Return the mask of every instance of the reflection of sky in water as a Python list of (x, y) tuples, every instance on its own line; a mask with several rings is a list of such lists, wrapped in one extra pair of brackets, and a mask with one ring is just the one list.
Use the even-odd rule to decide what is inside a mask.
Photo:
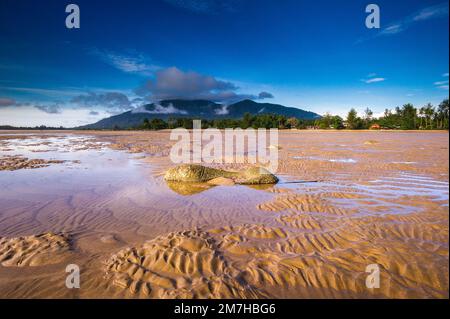
[(304, 159), (309, 160), (326, 161), (330, 162), (347, 163), (356, 163), (358, 162), (354, 159), (350, 158), (332, 158), (330, 159), (321, 157), (311, 156), (293, 156), (294, 159)]
[(106, 143), (96, 142), (93, 138), (88, 136), (84, 137), (74, 136), (52, 136), (48, 137), (37, 137), (22, 139), (13, 139), (3, 140), (7, 144), (0, 147), (0, 155), (19, 155), (34, 159), (32, 158), (49, 159), (60, 159), (62, 160), (69, 159), (73, 160), (83, 156), (83, 150), (85, 154), (92, 153), (98, 154), (98, 152), (92, 152), (93, 150), (98, 151), (98, 150), (107, 151)]
[(335, 181), (296, 181), (292, 182), (289, 176), (280, 176), (280, 182), (276, 187), (289, 189), (296, 193), (303, 194), (316, 195), (329, 192), (339, 192), (349, 194), (361, 195), (363, 198), (334, 198), (325, 196), (324, 198), (341, 207), (352, 209), (357, 209), (363, 215), (374, 214), (373, 210), (368, 208), (377, 207), (376, 214), (404, 214), (417, 212), (418, 208), (415, 206), (413, 200), (410, 206), (403, 201), (399, 202), (397, 201), (403, 197), (424, 197), (433, 202), (437, 202), (444, 207), (449, 207), (449, 182), (436, 180), (431, 177), (409, 173), (400, 173), (393, 177), (388, 177), (370, 181), (368, 184), (361, 184), (349, 182)]
[(30, 159), (63, 160), (68, 162), (60, 164), (50, 164), (50, 166), (33, 169), (24, 169), (0, 172), (0, 181), (5, 188), (25, 191), (28, 187), (32, 193), (33, 188), (42, 188), (51, 190), (55, 194), (64, 193), (63, 189), (70, 190), (74, 193), (81, 191), (86, 187), (110, 185), (115, 187), (122, 181), (126, 180), (135, 181), (140, 178), (138, 167), (139, 163), (130, 159), (130, 155), (124, 152), (114, 151), (107, 148), (105, 143), (97, 142), (88, 136), (84, 137), (67, 135), (61, 136), (50, 135), (52, 137), (36, 137), (24, 139), (13, 139), (5, 140), (8, 144), (0, 149), (12, 149), (8, 151), (0, 151), (0, 156), (11, 155), (20, 155)]
[(392, 192), (392, 196), (427, 196), (437, 201), (447, 201), (447, 205), (448, 207), (449, 193), (449, 181), (439, 181), (430, 177), (408, 173), (401, 173), (396, 177), (387, 177), (369, 182), (374, 185), (364, 186), (372, 192)]

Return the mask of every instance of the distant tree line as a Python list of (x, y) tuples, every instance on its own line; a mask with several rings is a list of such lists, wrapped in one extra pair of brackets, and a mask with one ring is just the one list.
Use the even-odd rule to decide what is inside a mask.
[(64, 126), (56, 127), (48, 127), (44, 125), (32, 127), (18, 127), (7, 125), (0, 125), (0, 130), (66, 130), (67, 128), (62, 127)]
[(375, 126), (386, 129), (392, 129), (413, 130), (417, 129), (428, 130), (438, 129), (439, 130), (449, 130), (449, 100), (447, 99), (442, 101), (437, 108), (429, 103), (421, 108), (417, 108), (410, 104), (406, 104), (401, 107), (397, 107), (393, 110), (386, 109), (382, 117), (377, 118), (373, 118), (373, 113), (368, 107), (361, 118), (357, 113), (354, 109), (351, 109), (347, 116), (346, 126), (350, 129), (366, 129)]
[[(301, 127), (306, 128), (310, 121), (297, 119), (298, 118), (288, 118), (284, 115), (266, 114), (251, 115), (250, 113), (245, 113), (242, 119), (222, 119), (202, 120), (202, 129), (211, 128), (216, 128), (220, 129), (231, 128), (241, 128), (245, 129), (248, 128), (274, 128), (287, 129)], [(141, 127), (138, 128), (145, 129), (155, 130), (164, 129), (170, 129), (182, 127), (182, 128), (191, 129), (193, 128), (193, 118), (170, 118), (166, 121), (159, 119), (150, 119), (152, 120), (145, 119)]]
[[(328, 113), (317, 119), (307, 120), (272, 114), (262, 114), (254, 115), (247, 113), (240, 119), (224, 119), (202, 120), (202, 128), (216, 128), (220, 129), (229, 128), (251, 128), (306, 129), (310, 128), (319, 129), (352, 129), (352, 130), (373, 128), (410, 130), (417, 129), (430, 130), (432, 129), (449, 130), (449, 100), (445, 99), (436, 109), (430, 103), (419, 109), (415, 108), (412, 104), (406, 104), (393, 110), (386, 109), (382, 117), (376, 118), (373, 117), (373, 113), (368, 107), (364, 112), (364, 114), (360, 117), (354, 108), (349, 111), (345, 120), (339, 116)], [(155, 130), (181, 128), (193, 129), (193, 118), (170, 118), (166, 121), (161, 119), (145, 119), (141, 126), (134, 129)]]

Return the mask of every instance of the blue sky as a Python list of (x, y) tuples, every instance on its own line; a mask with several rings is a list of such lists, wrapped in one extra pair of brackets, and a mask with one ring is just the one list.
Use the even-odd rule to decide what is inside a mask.
[[(436, 104), (448, 97), (449, 22), (448, 17), (448, 2), (428, 0), (371, 1), (349, 0), (282, 1), (268, 0), (196, 0), (111, 1), (89, 0), (57, 1), (1, 0), (0, 5), (0, 124), (74, 126), (90, 123), (149, 102), (166, 98), (206, 98), (227, 104), (245, 98), (297, 107), (323, 114), (327, 112), (344, 115), (352, 106), (361, 111), (369, 106), (376, 114), (409, 102), (421, 106), (428, 102)], [(381, 11), (381, 29), (367, 29), (365, 7), (370, 3), (378, 4)], [(81, 29), (67, 29), (65, 7), (70, 3), (78, 4), (81, 12)]]

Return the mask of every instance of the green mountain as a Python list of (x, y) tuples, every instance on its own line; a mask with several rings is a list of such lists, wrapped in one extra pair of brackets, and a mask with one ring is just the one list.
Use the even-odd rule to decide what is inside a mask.
[(142, 124), (145, 119), (149, 119), (158, 118), (166, 120), (170, 118), (179, 118), (216, 119), (227, 118), (238, 119), (243, 117), (245, 113), (256, 114), (272, 114), (283, 115), (287, 117), (295, 117), (301, 119), (310, 119), (321, 118), (318, 114), (296, 108), (267, 103), (258, 103), (251, 100), (244, 100), (230, 105), (220, 104), (205, 100), (165, 100), (158, 103), (154, 103), (143, 106), (137, 109), (103, 119), (95, 123), (79, 127), (81, 129), (111, 129), (115, 127), (124, 128), (129, 128), (136, 127)]

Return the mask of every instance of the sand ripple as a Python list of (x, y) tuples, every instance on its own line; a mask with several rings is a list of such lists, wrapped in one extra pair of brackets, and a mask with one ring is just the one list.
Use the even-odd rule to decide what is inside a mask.
[(206, 232), (194, 230), (190, 231), (173, 233), (166, 236), (160, 236), (136, 248), (129, 248), (121, 251), (112, 257), (107, 263), (107, 270), (114, 285), (124, 289), (129, 289), (131, 293), (155, 298), (241, 298), (258, 297), (256, 291), (243, 281), (237, 279), (239, 271), (231, 267), (217, 247), (216, 241)]
[(60, 234), (47, 233), (45, 234), (13, 238), (0, 238), (0, 262), (2, 266), (7, 267), (42, 266), (59, 263), (65, 258), (70, 248), (68, 236)]

